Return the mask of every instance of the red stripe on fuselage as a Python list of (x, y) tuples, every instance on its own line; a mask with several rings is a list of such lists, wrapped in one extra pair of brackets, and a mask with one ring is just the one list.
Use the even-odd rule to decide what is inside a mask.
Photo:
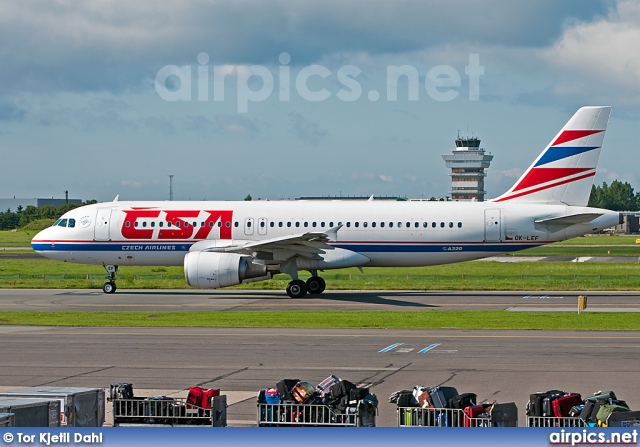
[(512, 191), (516, 191), (557, 180), (593, 169), (594, 168), (532, 168), (522, 180)]
[(578, 177), (561, 181), (553, 184), (542, 187), (529, 191), (516, 194), (510, 196), (497, 199), (493, 200), (496, 202), (500, 202), (520, 197), (538, 192), (544, 190), (555, 187), (560, 186), (564, 184), (576, 181), (590, 177), (595, 176), (595, 170), (594, 172)]
[(604, 130), (564, 130), (560, 135), (550, 146), (555, 146), (563, 143), (578, 139), (583, 137), (592, 135), (597, 133), (604, 132)]

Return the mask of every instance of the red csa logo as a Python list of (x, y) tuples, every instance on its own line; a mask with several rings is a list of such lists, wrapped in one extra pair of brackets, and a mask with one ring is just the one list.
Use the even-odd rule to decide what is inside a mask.
[[(121, 229), (122, 236), (127, 239), (152, 239), (154, 228), (140, 228), (135, 225), (138, 219), (157, 219), (163, 212), (166, 216), (164, 220), (172, 225), (167, 224), (168, 228), (160, 229), (158, 233), (158, 239), (206, 239), (219, 220), (221, 222), (220, 231), (220, 239), (231, 239), (232, 230), (231, 226), (233, 211), (229, 210), (222, 211), (218, 210), (171, 210), (167, 211), (144, 209), (123, 210), (126, 216)], [(208, 214), (203, 226), (196, 227), (188, 223), (198, 218), (201, 212)]]

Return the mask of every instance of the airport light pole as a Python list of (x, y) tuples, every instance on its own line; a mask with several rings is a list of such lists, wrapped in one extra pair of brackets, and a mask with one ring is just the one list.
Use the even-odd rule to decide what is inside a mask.
[(168, 175), (169, 179), (170, 179), (169, 184), (169, 201), (173, 201), (173, 179), (174, 175)]

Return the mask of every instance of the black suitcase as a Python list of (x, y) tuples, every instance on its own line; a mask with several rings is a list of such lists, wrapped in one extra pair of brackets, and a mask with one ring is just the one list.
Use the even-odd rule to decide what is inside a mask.
[(550, 390), (545, 392), (539, 392), (531, 394), (530, 395), (529, 403), (527, 405), (527, 415), (529, 416), (542, 417), (544, 413), (543, 402), (545, 398), (552, 394), (556, 394), (565, 395), (566, 393), (560, 390)]
[(456, 388), (448, 386), (438, 386), (430, 390), (430, 396), (433, 404), (435, 408), (446, 408), (448, 404), (449, 399), (459, 394), (456, 389)]
[(463, 409), (467, 407), (476, 405), (477, 399), (477, 395), (473, 393), (464, 393), (451, 397), (448, 401), (448, 408), (455, 409)]
[(555, 414), (553, 410), (553, 402), (557, 399), (566, 395), (567, 394), (561, 391), (556, 393), (557, 392), (550, 393), (545, 397), (543, 399), (543, 412), (542, 417), (554, 417)]
[(299, 379), (284, 379), (278, 382), (276, 386), (281, 399), (281, 401), (292, 401), (293, 399), (292, 394), (291, 396), (291, 391), (299, 381)]
[(368, 394), (369, 396), (369, 388), (355, 388), (351, 390), (350, 391), (349, 396), (349, 400), (354, 401), (358, 401), (364, 399)]
[(333, 401), (338, 400), (345, 396), (349, 399), (350, 391), (356, 388), (354, 384), (346, 380), (342, 380), (330, 387), (329, 398)]

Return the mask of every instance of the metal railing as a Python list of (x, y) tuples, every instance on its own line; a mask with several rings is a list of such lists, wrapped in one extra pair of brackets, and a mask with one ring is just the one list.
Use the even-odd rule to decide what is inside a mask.
[(213, 397), (212, 408), (205, 408), (187, 404), (185, 398), (174, 398), (162, 399), (150, 398), (112, 399), (114, 425), (125, 423), (138, 424), (198, 425), (226, 426), (226, 396)]
[[(259, 427), (276, 426), (336, 426), (353, 427), (362, 426), (361, 422), (361, 418), (357, 413), (357, 407), (348, 407), (346, 413), (340, 413), (330, 407), (324, 405), (280, 404), (267, 404), (259, 403), (257, 406), (257, 422)], [(373, 416), (373, 420), (366, 425), (375, 424), (375, 416)]]
[(527, 427), (584, 427), (588, 425), (584, 421), (577, 417), (547, 417), (527, 416)]
[(398, 426), (402, 427), (411, 426), (438, 427), (465, 427), (465, 420), (466, 416), (461, 409), (432, 408), (404, 407), (397, 408)]

